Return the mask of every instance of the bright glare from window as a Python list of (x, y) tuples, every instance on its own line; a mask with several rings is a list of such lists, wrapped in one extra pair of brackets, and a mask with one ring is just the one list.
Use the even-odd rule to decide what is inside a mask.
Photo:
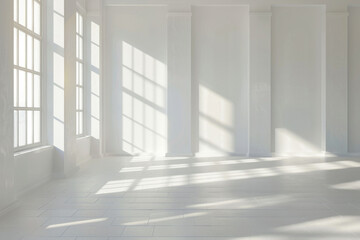
[(41, 4), (40, 0), (14, 0), (14, 146), (16, 150), (40, 144), (41, 140)]

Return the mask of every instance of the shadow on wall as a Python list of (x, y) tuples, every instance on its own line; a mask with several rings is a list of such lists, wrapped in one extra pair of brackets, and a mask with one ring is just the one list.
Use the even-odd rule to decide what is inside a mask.
[(166, 71), (166, 65), (162, 62), (145, 53), (139, 49), (125, 42), (122, 42), (122, 130), (123, 134), (122, 139), (122, 147), (125, 152), (129, 154), (149, 153), (164, 154), (167, 150), (167, 130), (166, 97), (167, 92)]

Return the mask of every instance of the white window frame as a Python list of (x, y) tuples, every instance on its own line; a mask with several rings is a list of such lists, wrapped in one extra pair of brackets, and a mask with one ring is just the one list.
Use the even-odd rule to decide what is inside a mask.
[[(16, 80), (14, 75), (14, 79), (16, 83), (14, 81), (14, 94), (17, 93), (14, 97), (14, 116), (17, 112), (16, 123), (14, 118), (14, 129), (17, 135), (13, 144), (15, 152), (21, 151), (40, 146), (43, 144), (43, 79), (43, 40), (43, 1), (37, 0), (32, 0), (32, 17), (31, 29), (28, 28), (28, 0), (25, 0), (25, 26), (19, 23), (19, 0), (13, 0), (17, 7), (16, 9), (14, 6), (14, 12), (16, 15), (16, 20), (14, 14), (14, 24), (13, 31), (14, 37), (16, 31), (16, 42), (14, 41), (14, 74), (16, 71)], [(21, 107), (19, 105), (19, 71), (25, 72), (25, 105)], [(19, 65), (19, 33), (21, 30), (25, 35), (25, 67)], [(25, 145), (19, 146), (20, 141), (19, 136), (19, 111), (25, 111)], [(34, 77), (36, 74), (39, 78), (39, 100), (39, 107), (34, 106), (35, 101), (34, 90)], [(40, 8), (39, 11), (40, 17), (39, 28), (39, 33), (36, 33), (34, 29), (35, 25), (34, 2), (38, 3)], [(35, 64), (34, 43), (34, 39), (38, 40), (40, 45), (39, 48), (39, 71), (34, 70)], [(28, 58), (27, 54), (28, 42), (27, 37), (32, 36), (32, 65), (30, 70), (28, 64)], [(39, 141), (35, 143), (35, 136), (34, 129), (35, 131), (34, 114), (37, 110), (39, 113)], [(27, 112), (32, 111), (32, 141), (28, 145), (28, 125)], [(31, 106), (28, 106), (28, 97), (27, 95), (28, 91), (27, 87), (28, 79), (28, 74), (32, 74), (32, 97), (30, 101), (32, 102)], [(14, 143), (16, 138), (16, 144)], [(16, 55), (15, 53), (16, 48)]]
[[(83, 10), (78, 7), (76, 13), (76, 97), (77, 101), (76, 102), (76, 133), (77, 137), (81, 137), (85, 135), (85, 115), (84, 111), (85, 105), (85, 92), (84, 88), (85, 70), (85, 63), (84, 59), (85, 47), (85, 15)], [(82, 73), (80, 77), (79, 71), (81, 65), (81, 71)], [(80, 46), (80, 40), (81, 42), (81, 49), (77, 47)], [(81, 102), (79, 95), (81, 91)], [(79, 119), (79, 117), (81, 114), (83, 118)], [(79, 20), (81, 16), (81, 21)]]

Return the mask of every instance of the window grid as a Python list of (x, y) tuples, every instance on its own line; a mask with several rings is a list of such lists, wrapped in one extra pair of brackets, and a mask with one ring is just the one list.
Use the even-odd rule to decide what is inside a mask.
[(78, 12), (76, 12), (76, 133), (79, 137), (84, 134), (84, 100), (83, 71), (84, 66), (83, 53), (83, 48), (84, 42), (83, 37), (83, 16)]
[(16, 151), (36, 146), (41, 144), (41, 39), (41, 4), (40, 0), (14, 0), (14, 147)]

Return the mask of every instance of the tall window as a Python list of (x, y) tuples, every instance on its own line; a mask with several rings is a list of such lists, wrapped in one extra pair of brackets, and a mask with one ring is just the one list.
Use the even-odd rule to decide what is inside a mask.
[(83, 65), (84, 67), (83, 58), (83, 17), (78, 11), (76, 14), (76, 134), (78, 135), (82, 135), (84, 131), (83, 126), (84, 120), (83, 118), (84, 114), (83, 97), (84, 99), (83, 88)]
[(16, 150), (39, 145), (41, 141), (41, 59), (41, 0), (14, 0), (14, 146)]

